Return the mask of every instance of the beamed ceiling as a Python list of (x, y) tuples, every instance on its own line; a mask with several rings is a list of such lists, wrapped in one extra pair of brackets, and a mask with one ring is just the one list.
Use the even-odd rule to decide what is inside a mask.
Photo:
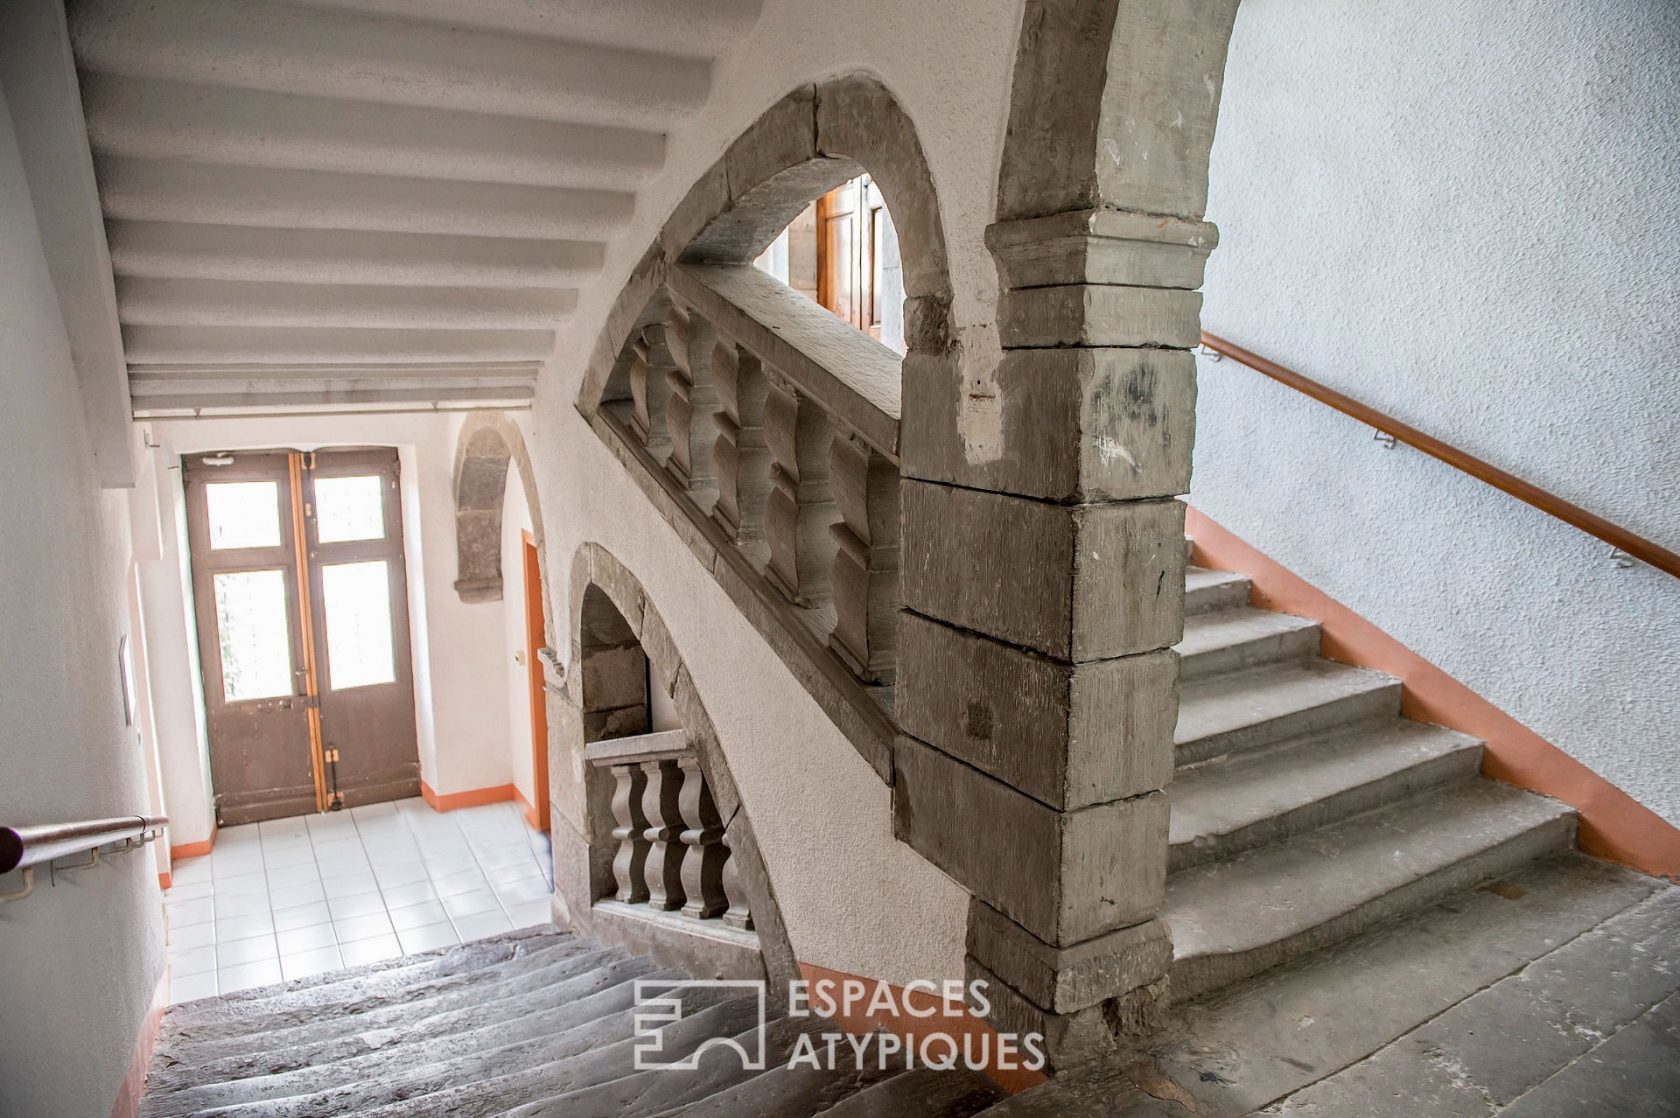
[(555, 333), (636, 207), (638, 189), (662, 166), (666, 137), (709, 97), (713, 61), (757, 19), (759, 0), (70, 0), (68, 19), (105, 223), (135, 414), (143, 416), (299, 408), (528, 403)]

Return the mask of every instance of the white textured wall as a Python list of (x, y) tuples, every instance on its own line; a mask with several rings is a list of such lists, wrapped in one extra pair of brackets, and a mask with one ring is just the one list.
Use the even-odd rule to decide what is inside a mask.
[(917, 127), (943, 204), (959, 327), (990, 323), (997, 276), (981, 240), (991, 216), (1021, 0), (827, 0), (769, 0), (755, 29), (714, 72), (714, 96), (700, 115), (672, 136), (667, 167), (639, 201), (635, 228), (616, 243), (601, 281), (582, 296), (578, 315), (541, 382), (532, 448), (543, 494), (550, 583), (564, 591), (577, 545), (592, 539), (609, 549), (638, 577), (668, 625), (713, 720), (755, 828), (798, 957), (806, 962), (892, 979), (961, 976), (967, 894), (891, 835), (889, 790), (832, 725), (578, 416), (574, 407), (583, 362), (616, 292), (672, 207), (729, 142), (781, 96), (799, 84), (855, 69), (872, 70), (898, 97)]
[[(1384, 6), (1349, 0), (1243, 0), (1233, 40), (1213, 160), (1209, 215), (1222, 229), (1206, 282), (1205, 327), (1402, 419), (1665, 545), (1680, 546), (1680, 100), (1680, 7), (1669, 0), (1584, 0), (1508, 5), (1431, 0)], [(1411, 450), (1383, 451), (1359, 425), (1231, 363), (1203, 362), (1192, 501), (1210, 516), (1383, 629), (1675, 823), (1680, 817), (1680, 581), (1650, 569), (1615, 570), (1603, 544)]]
[[(456, 576), (453, 468), (462, 414), (415, 413), (377, 416), (357, 415), (156, 420), (147, 423), (165, 461), (177, 464), (181, 455), (226, 450), (281, 448), (309, 449), (372, 444), (397, 446), (400, 453), (422, 778), (437, 792), (446, 794), (511, 783), (509, 705), (498, 698), (507, 691), (504, 658), (505, 627), (500, 603), (464, 605), (452, 586)], [(174, 810), (196, 813), (207, 833), (176, 835), (177, 844), (208, 837), (208, 756), (186, 731), (201, 715), (202, 696), (189, 684), (197, 678), (196, 657), (190, 666), (183, 654), (187, 641), (196, 649), (196, 632), (190, 623), (190, 586), (183, 598), (179, 573), (174, 588), (160, 587), (155, 603), (148, 583), (147, 619), (155, 661), (160, 649), (174, 648), (173, 660), (153, 673), (159, 680), (156, 701), (165, 784)], [(184, 537), (165, 531), (162, 566), (185, 570)], [(173, 504), (180, 501), (179, 470), (169, 470), (164, 489)], [(180, 636), (168, 641), (157, 625), (179, 626)]]
[(500, 651), (506, 679), (509, 769), (512, 782), (527, 804), (535, 804), (533, 749), (528, 668), (514, 656), (524, 653), (527, 642), (523, 531), (531, 529), (532, 523), (523, 487), (517, 474), (517, 468), (511, 466), (504, 499), (502, 533), (503, 600), (500, 604), (503, 622), (503, 638)]
[[(44, 258), (8, 112), (0, 98), (0, 392), (0, 588), (0, 822), (19, 826), (143, 812), (150, 800), (137, 732), (125, 725), (117, 656), (119, 639), (130, 630), (125, 581), (130, 555), (127, 493), (99, 489), (65, 329)], [(110, 1113), (163, 964), (162, 913), (154, 859), (147, 854), (110, 858), (99, 867), (50, 881), (43, 867), (31, 898), (0, 907), (0, 1014), (8, 1021), (0, 1048), (0, 1114), (8, 1118), (83, 1118)], [(0, 878), (0, 891), (16, 889), (20, 874)]]

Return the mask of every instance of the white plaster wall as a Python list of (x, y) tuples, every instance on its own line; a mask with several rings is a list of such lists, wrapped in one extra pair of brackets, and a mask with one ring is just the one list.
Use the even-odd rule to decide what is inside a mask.
[[(1663, 544), (1680, 550), (1680, 379), (1673, 365), (1680, 338), (1680, 7), (1666, 0), (1562, 0), (1554, 4), (1472, 5), (1446, 0), (1380, 6), (1349, 0), (1244, 0), (1237, 19), (1213, 157), (1209, 215), (1222, 229), (1206, 282), (1205, 327), (1354, 396)], [(1675, 823), (1680, 816), (1680, 581), (1648, 568), (1614, 569), (1603, 544), (1411, 450), (1383, 451), (1365, 428), (1231, 363), (1202, 361), (1193, 504), (1365, 617)]]
[[(60, 308), (51, 284), (9, 116), (0, 97), (0, 370), (0, 476), (6, 480), (0, 512), (0, 696), (0, 817), (7, 825), (72, 821), (140, 812), (151, 802), (138, 733), (124, 722), (117, 653), (120, 638), (131, 631), (124, 583), (130, 560), (128, 494), (100, 490)], [(111, 857), (101, 867), (61, 876), (55, 886), (41, 870), (32, 897), (0, 907), (0, 1005), (9, 1024), (0, 1051), (0, 1114), (10, 1118), (79, 1118), (110, 1113), (163, 965), (162, 908), (152, 856)], [(0, 878), (0, 891), (18, 889), (20, 874)]]
[[(503, 666), (505, 634), (501, 603), (463, 604), (452, 586), (456, 576), (453, 467), (462, 414), (429, 412), (377, 415), (273, 416), (151, 421), (148, 425), (169, 476), (164, 488), (179, 524), (184, 524), (179, 466), (181, 455), (228, 450), (275, 448), (316, 449), (335, 446), (386, 445), (399, 448), (422, 777), (440, 795), (510, 784), (510, 726)], [(162, 618), (179, 630), (171, 637), (154, 628), (150, 644), (156, 665), (160, 649), (172, 650), (168, 667), (153, 666), (164, 775), (173, 810), (186, 812), (190, 801), (203, 816), (204, 836), (179, 834), (176, 844), (207, 836), (212, 824), (207, 750), (199, 738), (188, 737), (185, 727), (202, 723), (202, 696), (195, 654), (189, 668), (184, 653), (197, 647), (192, 625), (190, 584), (182, 582), (188, 561), (183, 533), (165, 531), (162, 564), (177, 572), (173, 586), (158, 589), (160, 602), (146, 601), (149, 626)]]
[(527, 501), (515, 467), (511, 466), (504, 501), (502, 526), (503, 624), (503, 642), (500, 649), (506, 677), (509, 769), (513, 783), (526, 804), (535, 805), (534, 763), (528, 669), (522, 659), (526, 651), (526, 601), (524, 581), (524, 543), (522, 533), (533, 526)]
[(542, 493), (550, 585), (554, 588), (556, 617), (570, 617), (566, 596), (572, 559), (581, 542), (599, 541), (636, 575), (664, 618), (708, 708), (755, 828), (797, 956), (807, 962), (898, 981), (960, 976), (967, 894), (891, 835), (889, 790), (831, 724), (578, 416), (574, 407), (582, 366), (612, 300), (675, 203), (733, 139), (783, 94), (800, 84), (854, 69), (870, 70), (893, 90), (918, 128), (943, 207), (955, 294), (954, 316), (971, 346), (987, 343), (997, 274), (983, 247), (982, 231), (991, 218), (1013, 57), (1021, 16), (1021, 0), (931, 0), (913, 5), (887, 0), (767, 0), (759, 24), (714, 72), (714, 95), (703, 112), (671, 137), (667, 167), (639, 199), (634, 228), (616, 242), (600, 282), (587, 291), (540, 384), (532, 449)]

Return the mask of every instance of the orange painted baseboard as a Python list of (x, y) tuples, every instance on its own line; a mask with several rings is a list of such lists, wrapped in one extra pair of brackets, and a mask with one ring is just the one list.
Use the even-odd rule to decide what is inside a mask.
[(545, 829), (542, 825), (540, 814), (536, 806), (529, 801), (516, 786), (514, 797), (522, 812), (523, 817), (532, 829), (541, 831)]
[(202, 841), (171, 846), (170, 851), (170, 857), (172, 862), (180, 859), (201, 856), (211, 853), (214, 845), (216, 832), (212, 831), (211, 838)]
[(1485, 741), (1483, 771), (1488, 777), (1544, 794), (1574, 807), (1579, 814), (1579, 846), (1585, 852), (1653, 875), (1680, 878), (1680, 830), (1500, 709), (1357, 614), (1281, 566), (1192, 507), (1187, 511), (1187, 532), (1194, 540), (1195, 561), (1202, 566), (1241, 573), (1252, 579), (1254, 605), (1303, 616), (1322, 623), (1324, 655), (1333, 660), (1394, 675), (1403, 683), (1402, 713), (1409, 718), (1454, 729)]
[(159, 883), (161, 889), (166, 891), (172, 886), (172, 873), (165, 871), (158, 874)]
[(166, 963), (153, 993), (152, 1001), (143, 1020), (131, 1060), (112, 1108), (112, 1118), (138, 1118), (147, 1078), (161, 1022), (169, 1001), (169, 969)]
[[(987, 1044), (995, 1044), (996, 1032), (984, 1019), (970, 1014), (961, 1017), (921, 1016), (910, 1014), (860, 1012), (848, 1015), (843, 1013), (833, 1020), (847, 1034), (858, 1037), (884, 1032), (900, 1038), (908, 1046), (936, 1033), (958, 1036), (987, 1037)], [(987, 1074), (998, 1086), (1011, 1093), (1017, 1093), (1044, 1083), (1047, 1077), (1040, 1071), (987, 1069)], [(875, 980), (802, 962), (798, 965), (802, 976), (808, 983), (862, 981), (872, 990), (877, 984)], [(933, 993), (918, 989), (907, 993), (903, 988), (880, 982), (892, 990), (894, 1005), (910, 1004), (918, 1009), (943, 1004)], [(945, 1056), (944, 1047), (937, 1052), (939, 1059)]]
[(421, 794), (426, 803), (436, 811), (443, 812), (518, 799), (518, 793), (514, 785), (508, 784), (443, 794), (436, 793), (429, 785), (421, 781)]

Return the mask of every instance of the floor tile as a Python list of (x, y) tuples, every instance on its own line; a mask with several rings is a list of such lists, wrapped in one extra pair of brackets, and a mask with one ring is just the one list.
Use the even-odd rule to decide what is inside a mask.
[(169, 990), (170, 1004), (177, 1004), (218, 995), (217, 976), (213, 970), (204, 973), (190, 976), (171, 976)]
[(426, 881), (428, 876), (425, 866), (418, 860), (374, 865), (374, 875), (381, 887), (402, 885)]
[(306, 927), (278, 930), (275, 936), (279, 952), (282, 956), (336, 946), (338, 939), (334, 928), (329, 922)]
[(299, 884), (271, 887), (270, 893), (271, 909), (278, 910), (322, 901), (326, 899), (320, 882), (307, 882)]
[(354, 966), (396, 957), (403, 953), (399, 940), (394, 934), (341, 943), (339, 949), (345, 966)]
[(326, 901), (319, 901), (304, 905), (275, 910), (273, 914), (273, 923), (277, 931), (288, 930), (322, 924), (330, 923), (331, 917)]
[(290, 981), (338, 969), (344, 965), (338, 947), (334, 945), (281, 956), (280, 961), (284, 980)]
[(260, 836), (260, 824), (253, 823), (218, 829), (214, 842), (215, 847), (224, 849), (241, 843), (258, 841)]
[(214, 923), (209, 921), (197, 924), (178, 926), (172, 920), (169, 925), (167, 937), (168, 945), (171, 950), (194, 948), (213, 944), (215, 939), (214, 930)]
[(405, 955), (433, 950), (454, 945), (460, 942), (459, 935), (451, 924), (445, 921), (407, 929), (399, 928), (397, 935)]
[(173, 881), (166, 895), (168, 899), (178, 901), (212, 896), (214, 892), (214, 885), (209, 876), (205, 875), (203, 880), (188, 884)]
[(481, 871), (473, 869), (446, 874), (434, 879), (433, 884), (437, 895), (442, 898), (469, 892), (488, 890), (488, 882)]
[(449, 921), (448, 913), (440, 903), (434, 900), (410, 906), (392, 908), (389, 912), (389, 917), (398, 932), (431, 924)]
[(444, 898), (442, 904), (452, 918), (488, 911), (500, 911), (500, 906), (492, 893), (487, 888), (458, 894)]
[(521, 841), (513, 845), (498, 846), (478, 851), (476, 855), (479, 862), (486, 870), (507, 867), (528, 867), (535, 868), (536, 859), (528, 844)]
[(193, 975), (215, 970), (217, 966), (217, 956), (216, 949), (212, 944), (188, 949), (170, 950), (168, 957), (171, 974), (179, 976)]
[(340, 897), (329, 898), (327, 903), (334, 921), (373, 914), (382, 914), (386, 912), (386, 902), (379, 892)]
[(264, 839), (289, 835), (300, 835), (307, 836), (307, 824), (305, 816), (294, 816), (273, 820), (264, 820), (258, 824), (259, 835)]
[(306, 842), (295, 846), (287, 846), (275, 849), (264, 846), (263, 859), (266, 867), (271, 871), (277, 868), (290, 866), (307, 865), (313, 867), (315, 863), (315, 852), (313, 847)]
[(319, 870), (312, 859), (310, 862), (286, 866), (269, 868), (266, 874), (271, 892), (276, 887), (318, 882), (320, 878)]
[(263, 935), (251, 938), (217, 943), (215, 950), (218, 969), (224, 970), (230, 967), (279, 957), (274, 935)]
[(503, 933), (512, 930), (512, 925), (508, 917), (499, 909), (494, 911), (480, 912), (454, 918), (454, 925), (463, 942)]
[(363, 876), (349, 876), (325, 878), (322, 882), (323, 891), (328, 899), (362, 893), (377, 892), (379, 887), (377, 880), (370, 873)]
[(277, 983), (283, 980), (278, 958), (220, 969), (217, 973), (217, 983), (223, 995), (241, 990)]
[(518, 928), (530, 927), (550, 923), (554, 920), (551, 902), (547, 899), (522, 904), (506, 906), (506, 912), (513, 927)]
[(273, 929), (272, 916), (267, 912), (218, 919), (215, 923), (217, 943), (248, 938), (271, 933)]
[(392, 933), (394, 929), (388, 916), (383, 910), (377, 913), (334, 920), (333, 925), (341, 943)]
[(540, 876), (525, 878), (503, 885), (493, 885), (492, 890), (504, 906), (535, 901), (547, 897), (551, 891), (546, 880)]
[(184, 886), (212, 882), (211, 862), (203, 856), (172, 861), (171, 877), (173, 886)]
[(266, 890), (254, 893), (220, 897), (217, 902), (217, 918), (229, 918), (270, 912), (271, 906)]
[(183, 901), (169, 901), (166, 905), (170, 926), (186, 926), (213, 921), (215, 914), (214, 900), (210, 898), (199, 898)]
[(219, 879), (213, 883), (214, 894), (220, 898), (267, 893), (268, 884), (265, 873), (260, 868), (253, 872)]
[(394, 909), (433, 900), (438, 898), (429, 881), (421, 881), (412, 883), (380, 888), (388, 907)]

